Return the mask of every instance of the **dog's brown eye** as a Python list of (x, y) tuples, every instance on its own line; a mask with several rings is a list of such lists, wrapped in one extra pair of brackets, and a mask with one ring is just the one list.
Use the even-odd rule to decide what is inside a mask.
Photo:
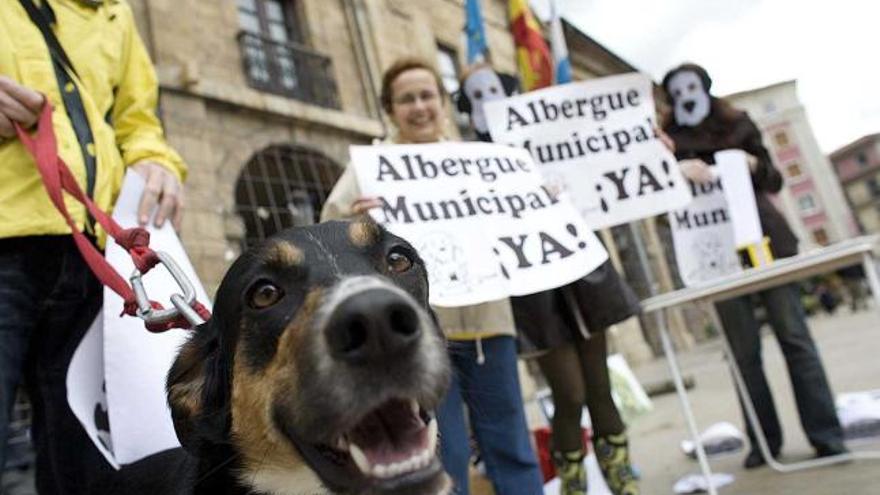
[(405, 272), (411, 268), (413, 264), (412, 259), (404, 253), (399, 250), (392, 250), (387, 257), (387, 262), (390, 270), (396, 273), (401, 273)]
[(263, 309), (273, 305), (281, 299), (283, 292), (276, 286), (270, 283), (261, 283), (253, 289), (250, 299), (251, 306), (256, 309)]

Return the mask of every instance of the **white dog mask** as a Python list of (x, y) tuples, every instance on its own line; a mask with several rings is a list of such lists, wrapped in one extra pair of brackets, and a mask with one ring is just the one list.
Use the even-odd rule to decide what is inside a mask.
[(463, 90), (464, 94), (469, 98), (472, 108), (471, 116), (474, 127), (478, 132), (487, 133), (488, 131), (484, 109), (485, 102), (504, 98), (507, 96), (501, 80), (498, 74), (493, 70), (489, 68), (481, 68), (476, 71), (465, 80)]
[(462, 83), (461, 88), (455, 96), (457, 108), (460, 112), (470, 115), (470, 119), (478, 138), (483, 141), (491, 141), (484, 111), (484, 104), (488, 101), (502, 99), (517, 93), (518, 84), (516, 78), (510, 75), (497, 72), (487, 66), (476, 68)]
[(682, 70), (671, 77), (667, 85), (667, 89), (673, 102), (674, 110), (674, 117), (677, 124), (681, 126), (694, 127), (700, 124), (709, 115), (711, 108), (711, 98), (700, 77), (696, 72), (689, 70)]

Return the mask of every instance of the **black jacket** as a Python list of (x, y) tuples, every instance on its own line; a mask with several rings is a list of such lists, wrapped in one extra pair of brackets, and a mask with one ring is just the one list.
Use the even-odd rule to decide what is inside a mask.
[(728, 149), (740, 149), (756, 157), (759, 163), (752, 175), (757, 207), (764, 234), (769, 237), (772, 252), (777, 259), (796, 255), (798, 250), (798, 241), (784, 217), (771, 202), (767, 194), (776, 194), (782, 189), (783, 178), (773, 164), (770, 156), (763, 144), (760, 131), (745, 112), (739, 112), (734, 120), (722, 125), (710, 115), (703, 124), (696, 127), (689, 127), (672, 124), (664, 129), (677, 145), (675, 154), (678, 159), (698, 158), (710, 164), (714, 164), (714, 152)]

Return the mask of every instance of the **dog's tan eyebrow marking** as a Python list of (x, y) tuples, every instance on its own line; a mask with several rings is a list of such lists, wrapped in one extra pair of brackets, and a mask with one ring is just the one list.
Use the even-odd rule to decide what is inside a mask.
[(361, 219), (351, 223), (348, 228), (348, 236), (352, 244), (358, 247), (368, 247), (378, 242), (380, 238), (380, 232), (377, 224), (373, 221)]
[(304, 260), (305, 256), (302, 250), (293, 244), (285, 241), (275, 241), (268, 249), (265, 253), (264, 258), (266, 263), (283, 268), (291, 267), (300, 265)]

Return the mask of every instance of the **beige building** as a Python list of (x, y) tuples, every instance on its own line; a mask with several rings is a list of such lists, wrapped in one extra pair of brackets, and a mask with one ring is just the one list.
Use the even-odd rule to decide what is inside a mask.
[(797, 83), (791, 80), (730, 95), (724, 97), (739, 109), (746, 110), (762, 131), (765, 145), (768, 149), (778, 170), (783, 174), (785, 186), (776, 198), (777, 204), (800, 240), (802, 250), (825, 245), (852, 237), (858, 233), (848, 204), (829, 160), (820, 150), (803, 106), (797, 96)]
[(864, 136), (832, 152), (829, 156), (841, 185), (844, 189), (847, 201), (851, 209), (855, 213), (860, 233), (880, 233), (880, 135), (876, 133)]
[[(282, 228), (313, 223), (326, 196), (348, 160), (348, 145), (366, 144), (386, 136), (390, 128), (381, 111), (377, 96), (382, 71), (400, 56), (413, 55), (436, 61), (448, 89), (455, 89), (465, 56), (463, 42), (464, 9), (462, 0), (131, 0), (140, 30), (154, 60), (161, 83), (161, 114), (169, 141), (181, 152), (191, 169), (187, 190), (187, 208), (182, 231), (183, 241), (209, 293), (215, 290), (228, 264), (247, 246)], [(630, 65), (570, 25), (565, 28), (576, 78), (586, 78), (635, 70)], [(482, 7), (493, 64), (501, 72), (516, 73), (514, 47), (507, 20), (507, 3), (502, 0), (483, 0)], [(602, 233), (615, 261), (638, 287), (643, 273), (633, 265), (634, 253), (626, 231)], [(644, 359), (651, 353), (635, 319), (614, 334), (616, 345), (635, 360)], [(662, 285), (670, 286), (668, 271), (652, 223), (641, 226)], [(680, 319), (674, 320), (677, 342), (684, 347), (692, 342)], [(451, 113), (450, 123), (461, 122)], [(615, 240), (624, 242), (619, 252)]]

